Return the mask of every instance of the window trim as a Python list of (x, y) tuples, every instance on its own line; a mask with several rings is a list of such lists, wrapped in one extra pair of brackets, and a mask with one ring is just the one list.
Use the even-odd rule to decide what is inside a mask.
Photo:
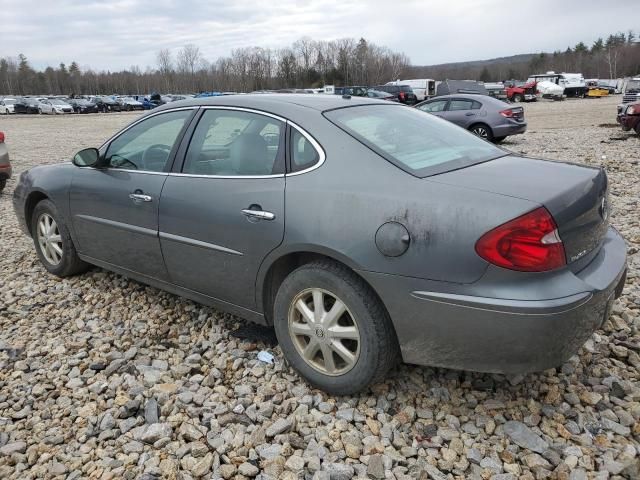
[[(167, 175), (171, 170), (184, 135), (188, 129), (193, 119), (193, 112), (190, 117), (186, 119), (185, 124), (177, 136), (176, 141), (173, 147), (166, 165), (163, 171), (159, 172), (148, 170), (123, 169), (111, 167), (107, 164), (99, 169), (103, 170), (110, 170), (133, 173), (139, 173), (155, 175)], [(127, 131), (140, 123), (152, 117), (168, 113), (172, 113), (177, 111), (190, 110), (198, 110), (199, 106), (191, 106), (189, 107), (182, 107), (163, 110), (147, 114), (143, 116), (134, 122), (128, 125), (123, 129), (115, 134), (106, 141), (103, 144), (99, 149), (101, 159), (106, 160), (106, 155), (111, 144)]]
[[(288, 123), (290, 127), (296, 130), (311, 143), (318, 155), (318, 160), (312, 165), (304, 169), (297, 171), (290, 171), (292, 169), (291, 158), (289, 162), (287, 176), (294, 176), (304, 174), (322, 166), (326, 159), (326, 155), (323, 149), (317, 141), (307, 132), (296, 124), (289, 121)], [(289, 135), (287, 148), (289, 155), (292, 146), (291, 141), (291, 135)]]

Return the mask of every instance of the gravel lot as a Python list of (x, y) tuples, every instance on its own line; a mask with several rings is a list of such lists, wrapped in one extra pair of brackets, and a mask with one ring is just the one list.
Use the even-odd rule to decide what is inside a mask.
[[(518, 153), (607, 167), (612, 185), (612, 222), (628, 240), (629, 280), (611, 318), (571, 360), (556, 370), (510, 378), (402, 365), (384, 383), (357, 397), (332, 397), (308, 387), (284, 364), (280, 350), (267, 340), (241, 340), (229, 334), (244, 321), (98, 269), (64, 281), (48, 275), (38, 261), (30, 240), (19, 232), (10, 202), (15, 178), (0, 197), (0, 337), (0, 479), (56, 478), (134, 479), (173, 478), (328, 478), (535, 479), (640, 478), (640, 218), (638, 205), (640, 190), (639, 137), (624, 133), (614, 125), (616, 98), (524, 104), (530, 131), (503, 144)], [(81, 147), (98, 145), (137, 114), (101, 114), (63, 117), (21, 116), (0, 118), (0, 131), (5, 131), (16, 173), (35, 165), (66, 160)], [(270, 350), (276, 357), (274, 366), (256, 359), (259, 350)]]

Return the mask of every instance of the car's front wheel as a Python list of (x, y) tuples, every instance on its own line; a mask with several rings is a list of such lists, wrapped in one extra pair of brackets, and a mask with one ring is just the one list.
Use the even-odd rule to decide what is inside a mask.
[(377, 297), (363, 280), (345, 267), (330, 261), (319, 261), (304, 265), (295, 270), (283, 281), (276, 296), (274, 310), (274, 326), (280, 346), (288, 362), (312, 385), (334, 395), (353, 394), (382, 379), (399, 358), (399, 351), (396, 336), (385, 309)]
[(39, 202), (34, 209), (31, 220), (31, 231), (38, 257), (46, 269), (51, 273), (61, 278), (83, 272), (88, 268), (87, 264), (79, 258), (68, 229), (64, 223), (54, 203), (46, 199)]

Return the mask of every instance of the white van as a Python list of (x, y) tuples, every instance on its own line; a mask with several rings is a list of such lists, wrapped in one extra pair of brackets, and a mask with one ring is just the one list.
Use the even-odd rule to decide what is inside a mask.
[(407, 85), (412, 88), (413, 92), (416, 96), (418, 101), (422, 101), (430, 98), (436, 95), (436, 81), (432, 79), (409, 79), (407, 80), (398, 80), (390, 82), (387, 82), (387, 85)]

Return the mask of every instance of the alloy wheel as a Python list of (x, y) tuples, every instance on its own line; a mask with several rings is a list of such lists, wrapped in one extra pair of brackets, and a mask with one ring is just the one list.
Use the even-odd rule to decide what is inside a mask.
[(488, 137), (488, 132), (486, 128), (485, 127), (477, 126), (479, 127), (474, 127), (472, 131), (474, 134), (482, 138), (487, 139)]
[(60, 232), (57, 224), (51, 215), (43, 213), (38, 220), (37, 229), (37, 238), (41, 251), (47, 262), (54, 266), (59, 264), (62, 260), (63, 252), (63, 247)]
[(303, 291), (294, 298), (290, 305), (288, 319), (288, 330), (294, 345), (303, 360), (311, 367), (323, 374), (331, 376), (341, 375), (352, 369), (356, 364), (359, 358), (361, 341), (358, 326), (356, 320), (342, 300), (334, 294), (326, 290), (318, 288), (311, 288)]

